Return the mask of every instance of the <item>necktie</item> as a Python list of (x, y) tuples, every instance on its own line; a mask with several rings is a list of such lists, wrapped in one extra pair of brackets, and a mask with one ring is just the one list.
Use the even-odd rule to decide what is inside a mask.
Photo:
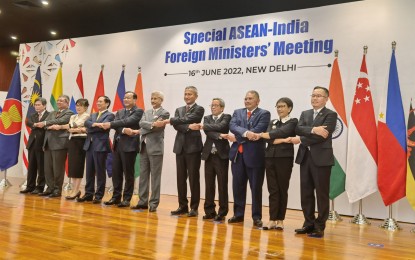
[(97, 121), (99, 119), (102, 114), (102, 112), (98, 112)]
[(218, 116), (213, 116), (213, 120), (216, 122), (218, 118)]
[(250, 112), (249, 110), (247, 113), (247, 119), (249, 120), (252, 114), (251, 110)]
[(318, 111), (314, 111), (313, 118), (314, 121), (317, 115), (318, 115)]
[[(238, 152), (241, 153), (243, 153), (243, 145), (241, 144), (239, 144), (238, 148)], [(247, 111), (247, 120), (249, 120), (252, 114), (252, 112), (251, 111)]]
[(42, 117), (42, 113), (38, 113), (38, 120), (40, 121)]
[(58, 112), (57, 110), (56, 117), (59, 117), (61, 113), (60, 109)]
[(186, 114), (188, 111), (189, 113), (190, 107), (188, 104), (186, 107)]

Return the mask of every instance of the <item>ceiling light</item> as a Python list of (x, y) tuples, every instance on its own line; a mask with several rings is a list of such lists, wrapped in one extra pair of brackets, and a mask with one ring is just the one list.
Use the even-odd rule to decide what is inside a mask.
[(11, 37), (10, 35), (11, 39), (16, 40), (17, 40), (17, 36), (12, 35)]
[(49, 2), (45, 0), (44, 0), (40, 2), (43, 3), (41, 4), (45, 6), (49, 5)]
[(57, 33), (56, 31), (50, 31), (50, 34), (54, 36), (58, 34)]
[(15, 51), (11, 51), (10, 54), (15, 57), (19, 56), (19, 52)]

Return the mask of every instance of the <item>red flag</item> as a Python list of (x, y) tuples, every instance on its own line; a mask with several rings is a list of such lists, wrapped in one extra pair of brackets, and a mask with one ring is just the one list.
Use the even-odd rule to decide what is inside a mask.
[(391, 204), (404, 197), (406, 192), (406, 168), (407, 164), (406, 155), (406, 131), (405, 120), (397, 68), (395, 56), (395, 50), (393, 50), (390, 65), (388, 84), (387, 90), (386, 103), (382, 102), (380, 107), (378, 125), (378, 185), (380, 193), (386, 207)]
[(98, 109), (96, 103), (99, 97), (105, 95), (104, 85), (103, 70), (104, 66), (102, 64), (101, 69), (99, 76), (96, 90), (92, 104), (91, 110), (91, 114), (94, 113), (98, 112)]
[(347, 166), (346, 175), (346, 191), (351, 203), (355, 202), (377, 191), (377, 137), (376, 124), (373, 103), (366, 64), (365, 56), (364, 54), (360, 70), (360, 75), (357, 82), (351, 113), (351, 120), (349, 121), (348, 138)]
[(138, 73), (135, 87), (135, 91), (134, 91), (137, 95), (138, 96), (136, 102), (136, 106), (144, 110), (145, 110), (144, 100), (143, 93), (143, 87), (142, 80), (141, 69), (140, 67)]

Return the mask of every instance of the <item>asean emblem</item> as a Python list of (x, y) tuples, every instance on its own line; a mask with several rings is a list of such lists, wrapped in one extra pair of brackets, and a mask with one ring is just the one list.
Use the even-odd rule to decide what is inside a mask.
[(0, 118), (0, 133), (4, 135), (13, 135), (20, 132), (21, 131), (22, 115), (21, 107), (21, 103), (19, 100), (13, 99), (7, 99), (5, 102)]
[(332, 139), (336, 139), (337, 138), (342, 134), (344, 129), (344, 125), (342, 121), (338, 118), (337, 117), (337, 121), (335, 129), (332, 135)]

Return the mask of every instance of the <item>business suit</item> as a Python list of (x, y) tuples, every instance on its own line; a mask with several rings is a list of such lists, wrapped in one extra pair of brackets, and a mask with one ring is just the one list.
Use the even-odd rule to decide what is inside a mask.
[[(140, 154), (140, 167), (139, 190), (139, 200), (138, 205), (146, 207), (149, 206), (154, 210), (158, 207), (160, 199), (160, 186), (163, 161), (164, 147), (164, 131), (165, 127), (152, 127), (153, 122), (170, 118), (170, 113), (161, 106), (155, 113), (153, 109), (146, 110), (139, 124), (141, 129)], [(149, 189), (150, 177), (151, 179), (151, 196), (149, 201)]]
[[(91, 197), (95, 196), (95, 200), (102, 200), (105, 192), (106, 178), (106, 163), (107, 155), (111, 152), (109, 136), (110, 129), (105, 130), (99, 127), (91, 126), (95, 123), (102, 123), (114, 121), (114, 115), (106, 109), (98, 118), (98, 113), (93, 113), (84, 124), (87, 129), (87, 136), (83, 148), (86, 152), (86, 177), (85, 196)], [(97, 188), (95, 192), (95, 177), (96, 175)]]
[[(140, 129), (139, 122), (143, 114), (143, 110), (134, 106), (129, 111), (125, 108), (117, 111), (115, 118), (110, 124), (112, 129), (115, 129), (113, 153), (113, 163), (112, 167), (113, 173), (112, 179), (114, 188), (112, 199), (117, 201), (121, 200), (121, 195), (124, 202), (129, 202), (132, 198), (134, 186), (134, 167), (137, 154), (139, 151), (139, 144), (140, 136), (136, 135), (130, 136), (123, 133), (123, 128), (130, 128), (136, 130)], [(124, 191), (122, 195), (123, 180), (125, 179)]]
[(298, 120), (295, 118), (286, 117), (280, 120), (272, 120), (269, 124), (267, 130), (271, 139), (267, 141), (267, 147), (265, 151), (265, 164), (268, 190), (270, 194), (269, 197), (269, 202), (270, 220), (284, 220), (285, 217), (288, 199), (288, 190), (293, 166), (294, 156), (294, 145), (291, 143), (287, 143), (273, 144), (274, 140), (284, 138), (296, 136), (295, 130)]
[[(229, 158), (232, 161), (231, 166), (233, 177), (234, 211), (234, 217), (243, 218), (245, 212), (246, 198), (247, 182), (249, 181), (252, 197), (252, 217), (254, 221), (262, 219), (262, 188), (264, 177), (265, 143), (262, 139), (255, 141), (251, 141), (247, 138), (242, 136), (248, 131), (258, 133), (265, 132), (270, 120), (270, 112), (266, 110), (256, 107), (248, 119), (246, 108), (235, 110), (230, 123), (230, 131), (235, 135), (236, 141), (232, 145), (230, 149)], [(242, 154), (237, 150), (240, 144), (243, 148)]]
[[(45, 159), (45, 173), (46, 183), (49, 188), (45, 191), (48, 193), (52, 192), (60, 196), (62, 189), (65, 172), (65, 163), (67, 154), (69, 131), (62, 129), (64, 130), (46, 130), (43, 147)], [(74, 114), (70, 109), (65, 109), (60, 112), (56, 111), (51, 112), (45, 120), (46, 123), (45, 128), (46, 128), (52, 125), (65, 125), (69, 123), (70, 117)]]
[(174, 127), (177, 132), (174, 145), (173, 151), (176, 155), (177, 183), (179, 207), (184, 209), (188, 209), (187, 188), (187, 177), (189, 180), (191, 195), (190, 208), (195, 211), (197, 211), (200, 200), (200, 175), (201, 153), (203, 146), (200, 130), (192, 130), (188, 128), (190, 123), (201, 123), (204, 112), (204, 108), (194, 103), (192, 107), (186, 112), (186, 106), (177, 108), (175, 112), (175, 117), (170, 119), (170, 124)]
[[(314, 229), (324, 231), (327, 218), (329, 214), (329, 189), (331, 168), (334, 164), (334, 158), (332, 144), (332, 134), (335, 129), (337, 118), (337, 113), (327, 108), (323, 107), (313, 121), (314, 110), (310, 109), (302, 112), (300, 119), (296, 128), (296, 134), (300, 136), (301, 144), (300, 144), (295, 163), (300, 164), (301, 204), (305, 220), (303, 227), (314, 227)], [(312, 129), (317, 126), (325, 126), (329, 134), (327, 138), (312, 133)], [(316, 219), (314, 214), (315, 210), (315, 202), (314, 189), (316, 192), (318, 211), (318, 216)]]
[(230, 148), (228, 140), (220, 138), (220, 134), (227, 134), (229, 131), (229, 123), (231, 119), (231, 115), (227, 114), (222, 114), (215, 122), (213, 115), (205, 116), (204, 118), (203, 129), (206, 135), (206, 139), (203, 147), (202, 156), (202, 160), (205, 160), (205, 200), (204, 209), (207, 216), (211, 215), (216, 215), (215, 205), (214, 201), (215, 195), (215, 183), (216, 175), (218, 182), (219, 204), (218, 214), (222, 217), (226, 216), (228, 212), (228, 179), (229, 157), (229, 152)]
[[(31, 130), (27, 144), (26, 148), (28, 149), (28, 164), (27, 181), (26, 190), (33, 191), (35, 188), (41, 192), (43, 192), (45, 184), (44, 161), (44, 153), (42, 149), (45, 135), (45, 129), (36, 127), (33, 127), (34, 123), (37, 123), (45, 120), (49, 114), (49, 112), (45, 110), (42, 115), (41, 119), (39, 121), (39, 114), (36, 112), (30, 115), (26, 120), (26, 124)], [(37, 186), (36, 183), (36, 178), (37, 180)]]

